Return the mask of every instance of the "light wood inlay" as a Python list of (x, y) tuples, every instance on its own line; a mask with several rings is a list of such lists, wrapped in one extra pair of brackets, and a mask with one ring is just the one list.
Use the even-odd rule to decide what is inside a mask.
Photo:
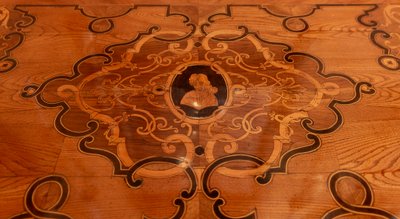
[(260, 219), (289, 218), (400, 218), (400, 212), (400, 135), (398, 129), (400, 122), (400, 4), (396, 1), (292, 1), (206, 1), (159, 1), (155, 2), (115, 0), (111, 1), (55, 1), (7, 0), (0, 5), (0, 148), (0, 218), (256, 218)]

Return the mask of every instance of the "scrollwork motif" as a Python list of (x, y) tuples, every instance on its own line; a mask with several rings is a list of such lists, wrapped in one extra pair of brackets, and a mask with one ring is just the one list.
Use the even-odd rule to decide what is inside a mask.
[(386, 69), (391, 71), (395, 71), (400, 70), (400, 36), (397, 32), (393, 32), (393, 30), (397, 30), (400, 26), (400, 20), (398, 19), (398, 15), (400, 12), (400, 6), (394, 5), (389, 5), (384, 8), (383, 13), (385, 21), (386, 22), (379, 25), (375, 22), (375, 29), (371, 32), (370, 37), (372, 43), (382, 50), (383, 54), (377, 60), (379, 65)]
[[(215, 201), (213, 207), (216, 217), (231, 218), (222, 208), (225, 201), (218, 189), (210, 189), (209, 180), (215, 172), (234, 178), (252, 177), (260, 184), (268, 184), (275, 174), (287, 172), (287, 164), (292, 157), (317, 150), (322, 145), (318, 135), (335, 131), (343, 124), (343, 116), (336, 106), (355, 103), (362, 95), (375, 92), (370, 84), (356, 81), (340, 73), (324, 73), (322, 63), (318, 58), (303, 52), (292, 52), (289, 45), (264, 39), (244, 26), (236, 30), (224, 29), (207, 32), (179, 31), (168, 31), (154, 25), (130, 41), (108, 46), (103, 53), (90, 55), (76, 62), (71, 75), (54, 77), (39, 85), (33, 84), (25, 87), (21, 96), (28, 98), (34, 97), (44, 107), (62, 107), (55, 120), (55, 128), (64, 135), (81, 138), (79, 148), (81, 152), (100, 155), (110, 160), (115, 168), (113, 174), (124, 177), (127, 185), (133, 188), (139, 188), (147, 177), (170, 177), (185, 173), (190, 182), (190, 189), (182, 191), (174, 203), (178, 208), (174, 219), (183, 216), (186, 201), (195, 196), (199, 178), (194, 171), (195, 159), (204, 159), (205, 165), (196, 168), (202, 169), (202, 188), (207, 197)], [(174, 82), (183, 78), (189, 79), (192, 74), (201, 75), (203, 81), (213, 92), (207, 93), (217, 100), (207, 107), (192, 107), (191, 111), (180, 104), (185, 92), (196, 94), (196, 87), (191, 88), (187, 80), (177, 86)], [(326, 109), (332, 116), (331, 124), (318, 125), (320, 111)], [(247, 169), (235, 168), (225, 164), (242, 161), (256, 164)], [(71, 115), (81, 118), (87, 128), (83, 131), (70, 121)], [(153, 156), (143, 156), (137, 148), (152, 147)], [(312, 141), (309, 145), (296, 145), (293, 141), (294, 137)], [(255, 147), (263, 148), (262, 154), (247, 154)], [(255, 211), (240, 218), (256, 218)], [(211, 110), (203, 115), (196, 116), (202, 109)], [(50, 102), (46, 93), (56, 94)], [(189, 24), (190, 20), (183, 16), (183, 22)], [(202, 137), (198, 138), (197, 130), (201, 130)], [(200, 84), (197, 89), (203, 89), (206, 85)], [(341, 95), (353, 96), (344, 100)], [(345, 85), (352, 89), (340, 89)], [(177, 89), (182, 95), (175, 95)], [(209, 21), (215, 21), (210, 16)]]
[[(0, 73), (5, 73), (9, 72), (14, 69), (17, 65), (17, 60), (11, 56), (11, 52), (20, 46), (23, 42), (25, 38), (22, 28), (28, 27), (34, 23), (34, 17), (30, 15), (26, 12), (15, 7), (13, 11), (8, 10), (5, 6), (0, 7), (0, 50), (3, 50), (2, 54), (0, 54)], [(10, 19), (12, 17), (17, 17), (20, 16), (19, 20), (14, 20), (19, 18), (14, 18), (12, 22)], [(29, 21), (25, 18), (28, 17)]]
[[(63, 206), (67, 200), (69, 195), (69, 185), (65, 177), (58, 175), (50, 175), (38, 179), (31, 184), (27, 190), (24, 200), (24, 205), (27, 212), (22, 213), (14, 216), (9, 219), (17, 219), (37, 217), (38, 218), (52, 218), (69, 219), (73, 218), (68, 215), (63, 213), (58, 212)], [(60, 197), (54, 205), (48, 209), (41, 209), (37, 206), (35, 202), (34, 195), (37, 189), (41, 186), (50, 183), (54, 183), (58, 185), (60, 189)]]
[[(333, 173), (329, 178), (328, 187), (332, 197), (334, 200), (340, 207), (329, 211), (321, 218), (326, 219), (331, 219), (348, 215), (367, 215), (380, 217), (381, 218), (394, 219), (398, 218), (391, 213), (387, 211), (374, 207), (373, 206), (374, 197), (373, 196), (373, 191), (367, 181), (360, 175), (354, 172), (343, 170)], [(361, 204), (353, 203), (348, 203), (340, 197), (337, 185), (339, 181), (346, 178), (349, 178), (354, 180), (361, 185), (364, 191), (364, 196), (363, 200)]]

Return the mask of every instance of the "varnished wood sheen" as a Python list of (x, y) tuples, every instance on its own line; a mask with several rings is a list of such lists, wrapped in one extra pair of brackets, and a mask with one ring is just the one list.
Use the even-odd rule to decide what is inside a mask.
[(237, 218), (279, 219), (284, 218), (400, 218), (400, 5), (398, 1), (385, 0), (297, 1), (163, 1), (88, 1), (5, 0), (0, 5), (0, 218), (182, 218), (186, 219)]

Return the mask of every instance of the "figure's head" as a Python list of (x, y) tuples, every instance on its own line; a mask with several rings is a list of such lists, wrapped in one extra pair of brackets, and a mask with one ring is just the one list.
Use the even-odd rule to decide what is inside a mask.
[(198, 74), (192, 74), (189, 79), (189, 84), (195, 88), (195, 90), (204, 90), (207, 86), (211, 86), (210, 81), (209, 83), (207, 76), (205, 74), (201, 74), (202, 73)]

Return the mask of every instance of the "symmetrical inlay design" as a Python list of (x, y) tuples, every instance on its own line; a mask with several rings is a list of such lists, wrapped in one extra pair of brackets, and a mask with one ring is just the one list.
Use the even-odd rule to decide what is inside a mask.
[[(212, 27), (212, 22), (201, 26), (201, 32), (164, 31), (154, 26), (129, 42), (108, 46), (104, 53), (87, 56), (78, 61), (71, 76), (61, 76), (50, 79), (39, 86), (31, 85), (26, 87), (22, 95), (26, 97), (35, 97), (40, 105), (47, 107), (62, 107), (55, 121), (55, 127), (63, 134), (73, 137), (82, 137), (79, 148), (82, 152), (102, 155), (110, 159), (114, 166), (114, 174), (124, 176), (128, 185), (134, 188), (139, 188), (144, 181), (138, 177), (167, 177), (186, 172), (191, 186), (174, 201), (178, 208), (175, 218), (183, 215), (184, 201), (193, 197), (200, 180), (192, 168), (197, 167), (203, 168), (202, 188), (206, 196), (215, 200), (214, 211), (217, 217), (229, 217), (219, 207), (225, 202), (218, 192), (209, 183), (214, 171), (232, 177), (256, 177), (258, 183), (265, 184), (271, 180), (272, 174), (286, 171), (287, 162), (291, 157), (316, 150), (320, 145), (318, 134), (329, 133), (340, 127), (344, 119), (336, 105), (354, 103), (360, 99), (362, 93), (374, 93), (371, 85), (365, 82), (357, 82), (342, 74), (331, 74), (323, 72), (323, 63), (317, 58), (304, 52), (293, 52), (287, 43), (269, 41), (243, 27), (239, 30), (226, 29), (209, 31)], [(208, 165), (202, 167), (195, 157), (195, 145), (204, 145), (204, 158)], [(319, 123), (318, 114), (323, 112), (332, 114), (334, 119), (325, 124)], [(156, 146), (151, 149), (154, 154), (150, 156), (142, 156), (139, 149), (147, 144)], [(241, 165), (252, 162), (254, 167), (247, 169), (227, 167), (230, 162)], [(293, 143), (292, 138), (308, 138), (312, 143), (306, 146)], [(72, 121), (85, 121), (87, 128)], [(251, 147), (264, 148), (255, 152)], [(254, 211), (247, 217), (255, 217)], [(161, 169), (160, 164), (169, 166)], [(184, 22), (191, 22), (186, 16)], [(196, 130), (201, 130), (202, 137)]]
[[(54, 76), (38, 84), (28, 84), (21, 91), (22, 98), (34, 98), (41, 107), (59, 109), (54, 119), (54, 127), (62, 136), (79, 138), (78, 148), (83, 154), (99, 155), (110, 161), (113, 167), (112, 175), (125, 180), (126, 186), (135, 189), (141, 189), (147, 180), (162, 179), (179, 176), (188, 181), (172, 202), (176, 209), (171, 218), (183, 218), (191, 201), (200, 194), (212, 203), (210, 210), (216, 218), (258, 218), (256, 208), (239, 217), (233, 216), (223, 206), (230, 201), (224, 194), (224, 188), (215, 184), (213, 179), (222, 176), (232, 181), (247, 178), (253, 179), (254, 186), (269, 186), (276, 174), (287, 175), (289, 162), (293, 157), (317, 151), (322, 145), (321, 135), (332, 133), (342, 127), (345, 119), (340, 109), (344, 105), (356, 104), (364, 95), (375, 94), (372, 84), (340, 72), (327, 72), (323, 59), (306, 51), (297, 50), (289, 37), (269, 38), (253, 27), (247, 24), (223, 27), (217, 22), (234, 17), (233, 8), (255, 7), (277, 20), (281, 29), (290, 34), (301, 34), (307, 32), (311, 25), (305, 20), (326, 6), (367, 6), (364, 10), (353, 16), (360, 26), (367, 27), (371, 41), (385, 52), (378, 60), (379, 64), (387, 70), (399, 70), (399, 44), (390, 40), (399, 38), (399, 34), (378, 29), (378, 22), (370, 19), (370, 15), (379, 7), (374, 4), (335, 5), (321, 4), (311, 7), (307, 13), (300, 15), (285, 15), (260, 5), (227, 5), (224, 13), (215, 13), (198, 23), (189, 15), (171, 10), (170, 5), (136, 5), (117, 15), (105, 17), (98, 17), (91, 15), (78, 5), (61, 5), (79, 11), (82, 16), (91, 19), (87, 24), (87, 33), (95, 36), (111, 34), (115, 29), (117, 20), (142, 7), (161, 7), (167, 12), (161, 16), (179, 18), (181, 22), (176, 30), (169, 29), (160, 24), (153, 24), (130, 39), (109, 45), (100, 53), (94, 53), (81, 58), (74, 63), (71, 74)], [(354, 172), (342, 170), (329, 176), (328, 189), (338, 207), (327, 212), (322, 218), (333, 218), (355, 214), (369, 215), (387, 218), (396, 218), (392, 213), (373, 206), (373, 190), (362, 176)], [(50, 175), (34, 181), (25, 194), (24, 205), (26, 211), (11, 218), (45, 217), (50, 218), (68, 218), (72, 216), (60, 212), (69, 195), (69, 184), (63, 176)], [(0, 60), (0, 72), (7, 72), (17, 67), (17, 60), (11, 57), (11, 51), (19, 46), (24, 38), (23, 28), (33, 24), (37, 19), (19, 6), (12, 11), (0, 6), (0, 32), (4, 53)], [(35, 193), (40, 186), (55, 182), (61, 190), (59, 200), (49, 209), (42, 209), (35, 204)], [(350, 179), (362, 188), (366, 195), (361, 203), (348, 203), (340, 194), (340, 184)], [(384, 26), (392, 30), (399, 25), (398, 14), (399, 7), (389, 5), (385, 10), (386, 22)], [(28, 7), (51, 7), (46, 5)], [(383, 42), (381, 38), (389, 39)]]

